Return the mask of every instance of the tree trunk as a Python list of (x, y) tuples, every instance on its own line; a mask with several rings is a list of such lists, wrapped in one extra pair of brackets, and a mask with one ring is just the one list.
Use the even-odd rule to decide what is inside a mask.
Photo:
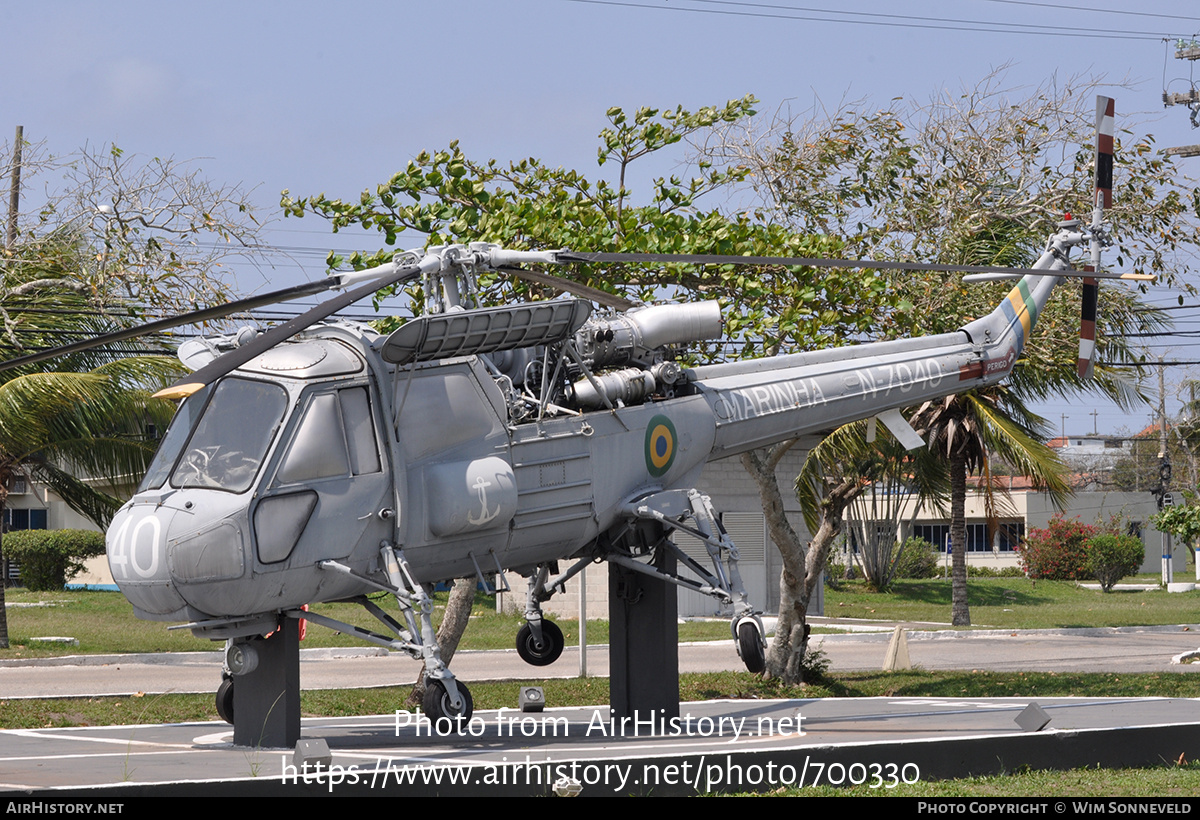
[[(0, 540), (0, 649), (6, 649), (10, 647), (7, 622), (6, 599), (6, 586), (8, 579), (6, 560), (3, 553), (2, 542)], [(0, 534), (3, 530), (3, 516), (6, 505), (8, 492), (7, 475), (0, 474)]]
[(781, 492), (775, 471), (779, 461), (794, 442), (787, 442), (769, 449), (747, 452), (742, 455), (742, 463), (756, 483), (770, 535), (781, 555), (783, 566), (780, 583), (780, 606), (775, 636), (768, 649), (765, 677), (780, 679), (789, 685), (802, 682), (802, 666), (807, 647), (809, 632), (806, 615), (810, 592), (807, 582), (807, 549), (786, 518)]
[(785, 453), (796, 443), (792, 440), (768, 449), (752, 451), (742, 455), (742, 463), (756, 483), (770, 535), (781, 555), (783, 566), (780, 582), (780, 604), (776, 632), (767, 652), (765, 678), (778, 679), (789, 685), (803, 682), (804, 659), (807, 651), (810, 629), (807, 623), (807, 606), (816, 587), (821, 582), (825, 561), (831, 544), (841, 528), (843, 510), (857, 490), (844, 483), (831, 491), (822, 507), (822, 523), (813, 539), (806, 547), (785, 516), (783, 500), (775, 469)]
[[(441, 659), (444, 665), (449, 665), (468, 623), (473, 606), (477, 584), (476, 577), (456, 579), (451, 590), (443, 619), (437, 630), (437, 636)], [(425, 665), (423, 664), (416, 682), (407, 699), (408, 705), (416, 706), (421, 704), (425, 689)]]
[(951, 456), (950, 464), (951, 484), (951, 514), (950, 533), (952, 544), (952, 626), (970, 626), (970, 618), (967, 591), (965, 504), (966, 500), (966, 459), (960, 456)]
[[(5, 590), (7, 579), (7, 573), (0, 573), (0, 649), (5, 649), (9, 648), (9, 637), (8, 633)], [(5, 560), (2, 548), (0, 548), (0, 567), (3, 567)]]

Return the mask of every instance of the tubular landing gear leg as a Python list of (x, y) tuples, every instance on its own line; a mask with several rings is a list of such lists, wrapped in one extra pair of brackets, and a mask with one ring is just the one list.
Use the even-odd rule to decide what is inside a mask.
[(397, 594), (397, 601), (410, 625), (410, 630), (420, 646), (425, 666), (425, 694), (422, 707), (437, 730), (440, 718), (468, 721), (473, 713), (473, 700), (465, 684), (458, 682), (441, 659), (435, 630), (432, 623), (433, 601), (425, 587), (415, 582), (406, 559), (399, 548), (384, 546), (381, 550), (383, 562), (392, 585), (398, 589), (408, 589), (407, 599)]
[[(750, 672), (759, 673), (765, 669), (765, 631), (759, 615), (751, 605), (738, 569), (739, 551), (721, 523), (709, 497), (694, 489), (659, 492), (630, 504), (627, 510), (634, 518), (658, 522), (669, 531), (673, 529), (688, 533), (704, 542), (712, 567), (711, 573), (667, 540), (662, 547), (668, 550), (701, 581), (681, 577), (672, 572), (666, 575), (671, 582), (713, 597), (732, 607), (731, 630), (737, 651)], [(613, 559), (641, 572), (649, 571), (646, 566), (618, 557)]]

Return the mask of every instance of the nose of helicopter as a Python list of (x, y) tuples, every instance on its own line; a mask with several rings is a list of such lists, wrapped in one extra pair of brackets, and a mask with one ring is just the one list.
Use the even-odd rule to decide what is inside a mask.
[(110, 570), (114, 580), (140, 616), (156, 619), (169, 619), (180, 616), (186, 604), (171, 582), (166, 560), (166, 538), (176, 511), (168, 507), (139, 501), (135, 498), (116, 513), (106, 534), (106, 549)]
[(219, 497), (192, 498), (200, 491), (181, 491), (165, 495), (157, 493), (140, 494), (119, 510), (111, 522), (106, 539), (106, 550), (113, 579), (141, 617), (154, 620), (177, 620), (192, 617), (186, 606), (198, 603), (190, 600), (189, 585), (242, 577), (245, 569), (243, 527), (239, 525), (236, 510), (240, 502)]

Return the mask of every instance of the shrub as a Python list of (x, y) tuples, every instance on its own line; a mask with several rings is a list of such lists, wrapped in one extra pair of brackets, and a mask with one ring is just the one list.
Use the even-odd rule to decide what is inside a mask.
[(1144, 558), (1144, 546), (1140, 539), (1127, 535), (1116, 535), (1105, 533), (1093, 537), (1087, 543), (1087, 561), (1089, 570), (1093, 577), (1099, 581), (1104, 592), (1111, 592), (1112, 588), (1120, 579), (1137, 572)]
[(894, 577), (904, 579), (924, 579), (936, 577), (938, 573), (938, 567), (940, 555), (935, 546), (925, 539), (918, 537), (909, 537), (899, 548), (900, 553), (896, 566)]
[(4, 534), (0, 546), (4, 555), (20, 565), (21, 583), (31, 591), (44, 591), (61, 590), (65, 583), (84, 569), (83, 561), (105, 553), (104, 533), (82, 530), (22, 530)]
[(1025, 574), (1021, 567), (1014, 566), (996, 567), (981, 566), (969, 565), (969, 576), (977, 578), (1001, 578), (1024, 577)]
[(1056, 515), (1044, 529), (1032, 528), (1023, 543), (1018, 546), (1023, 570), (1030, 578), (1056, 580), (1079, 580), (1091, 578), (1092, 574), (1088, 567), (1087, 542), (1098, 533), (1098, 528), (1075, 520), (1067, 521), (1060, 515)]

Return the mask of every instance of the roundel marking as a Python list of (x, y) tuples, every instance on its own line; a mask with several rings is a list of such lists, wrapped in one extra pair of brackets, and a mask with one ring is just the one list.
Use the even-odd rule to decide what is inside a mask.
[(672, 465), (677, 446), (677, 433), (671, 421), (663, 415), (656, 415), (651, 419), (647, 428), (644, 447), (647, 468), (651, 475), (657, 477), (666, 473)]

